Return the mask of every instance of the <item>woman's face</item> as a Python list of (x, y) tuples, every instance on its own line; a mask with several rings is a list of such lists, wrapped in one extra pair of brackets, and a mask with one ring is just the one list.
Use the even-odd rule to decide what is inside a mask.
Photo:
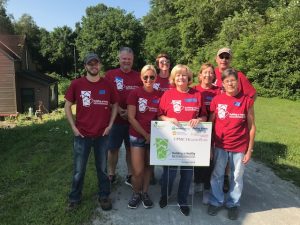
[(141, 79), (145, 88), (146, 86), (147, 88), (152, 87), (156, 79), (156, 77), (155, 73), (151, 70), (147, 70), (142, 76), (141, 74)]
[(227, 77), (223, 80), (223, 85), (226, 93), (230, 94), (231, 95), (235, 95), (238, 91), (238, 82), (236, 78), (232, 75), (231, 75)]
[(182, 69), (178, 71), (175, 76), (174, 81), (174, 82), (176, 86), (187, 87), (189, 82), (188, 73), (186, 70), (187, 69)]
[(213, 81), (215, 77), (214, 71), (212, 67), (207, 67), (206, 69), (202, 70), (201, 74), (199, 74), (199, 77), (198, 77), (201, 82), (201, 83), (208, 84), (208, 85), (212, 84)]
[(161, 57), (160, 59), (159, 57), (158, 64), (159, 70), (163, 70), (165, 71), (170, 69), (170, 62), (167, 58), (163, 57)]

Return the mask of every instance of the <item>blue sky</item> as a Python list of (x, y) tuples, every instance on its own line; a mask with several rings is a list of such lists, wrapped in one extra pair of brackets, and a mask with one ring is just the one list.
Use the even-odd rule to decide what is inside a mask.
[(82, 16), (85, 16), (85, 10), (87, 7), (96, 5), (102, 3), (108, 6), (113, 7), (118, 7), (125, 10), (127, 13), (132, 12), (136, 18), (141, 18), (146, 15), (150, 7), (149, 0), (104, 0), (100, 1), (92, 0), (8, 0), (6, 6), (7, 14), (13, 15), (14, 19), (18, 20), (22, 14), (26, 13), (32, 16), (37, 25), (46, 29), (51, 32), (55, 27), (61, 27), (66, 25), (74, 29), (75, 23), (81, 21)]

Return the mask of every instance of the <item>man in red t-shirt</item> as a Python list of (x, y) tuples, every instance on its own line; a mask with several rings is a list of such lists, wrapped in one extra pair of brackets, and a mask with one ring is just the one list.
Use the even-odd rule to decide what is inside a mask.
[[(223, 71), (229, 68), (232, 60), (232, 53), (231, 49), (227, 48), (221, 48), (217, 53), (216, 60), (218, 67), (215, 68), (216, 79), (215, 84), (217, 86), (221, 88), (224, 88), (222, 87), (222, 83), (221, 76)], [(238, 90), (244, 94), (255, 100), (256, 96), (256, 91), (255, 89), (246, 76), (240, 71), (238, 71)]]
[(119, 100), (118, 114), (109, 136), (108, 150), (108, 171), (110, 180), (112, 184), (116, 182), (116, 174), (115, 176), (117, 161), (118, 163), (119, 150), (124, 140), (126, 150), (126, 160), (127, 164), (128, 174), (124, 183), (131, 186), (131, 169), (130, 154), (129, 131), (129, 124), (127, 116), (127, 105), (126, 101), (128, 96), (131, 91), (143, 85), (140, 78), (140, 74), (132, 69), (133, 62), (134, 56), (132, 49), (128, 47), (122, 47), (119, 52), (119, 56), (120, 68), (110, 70), (106, 72), (105, 77), (113, 83), (118, 93), (120, 101)]
[[(97, 171), (98, 182), (99, 188), (98, 199), (103, 210), (109, 210), (113, 207), (109, 197), (110, 193), (110, 182), (106, 172), (107, 162), (107, 150), (108, 134), (112, 127), (117, 114), (118, 104), (118, 96), (114, 88), (110, 82), (99, 76), (100, 66), (100, 59), (95, 53), (89, 53), (85, 58), (84, 63), (87, 74), (78, 79), (73, 80), (65, 95), (65, 110), (66, 116), (74, 134), (74, 145), (73, 149), (74, 159), (74, 169), (72, 187), (69, 197), (68, 211), (75, 208), (81, 203), (82, 192), (86, 167), (91, 148), (93, 148), (95, 157), (95, 163)], [(76, 118), (74, 122), (71, 106), (76, 103)]]

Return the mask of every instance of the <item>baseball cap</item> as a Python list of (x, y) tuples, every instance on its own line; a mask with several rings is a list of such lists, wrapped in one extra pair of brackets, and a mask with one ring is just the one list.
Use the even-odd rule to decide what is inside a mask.
[(224, 47), (226, 48), (222, 48), (218, 50), (217, 55), (218, 56), (222, 54), (222, 53), (226, 53), (230, 55), (231, 56), (232, 56), (232, 52), (231, 49)]
[(100, 62), (100, 59), (97, 54), (93, 53), (88, 53), (84, 59), (84, 64), (88, 64), (91, 60), (98, 60), (96, 61)]

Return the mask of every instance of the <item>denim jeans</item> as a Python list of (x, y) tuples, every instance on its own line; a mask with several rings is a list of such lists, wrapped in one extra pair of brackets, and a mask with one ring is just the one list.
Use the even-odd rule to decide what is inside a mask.
[(74, 155), (74, 170), (72, 184), (72, 188), (69, 197), (70, 202), (77, 202), (81, 200), (82, 192), (84, 181), (86, 167), (91, 150), (92, 146), (94, 151), (95, 164), (97, 173), (99, 192), (98, 194), (100, 198), (108, 197), (110, 193), (110, 182), (107, 173), (107, 148), (108, 136), (102, 136), (94, 138), (75, 136), (74, 139), (73, 153)]
[[(242, 161), (245, 153), (228, 152), (221, 148), (215, 148), (214, 155), (214, 168), (211, 177), (211, 191), (209, 200), (209, 204), (216, 206), (223, 206), (225, 202), (225, 207), (229, 208), (237, 206), (240, 206), (240, 198), (242, 193), (243, 187), (243, 177), (245, 165)], [(229, 161), (230, 169), (230, 190), (225, 201), (224, 197), (223, 187), (225, 170), (227, 163), (227, 161)]]
[[(180, 167), (180, 179), (177, 196), (177, 200), (180, 205), (186, 205), (187, 203), (187, 199), (189, 192), (189, 190), (193, 175), (193, 167), (186, 166), (184, 167)], [(167, 197), (171, 195), (173, 184), (176, 177), (177, 171), (177, 166), (163, 166), (163, 171), (161, 183), (161, 196), (163, 197)]]

